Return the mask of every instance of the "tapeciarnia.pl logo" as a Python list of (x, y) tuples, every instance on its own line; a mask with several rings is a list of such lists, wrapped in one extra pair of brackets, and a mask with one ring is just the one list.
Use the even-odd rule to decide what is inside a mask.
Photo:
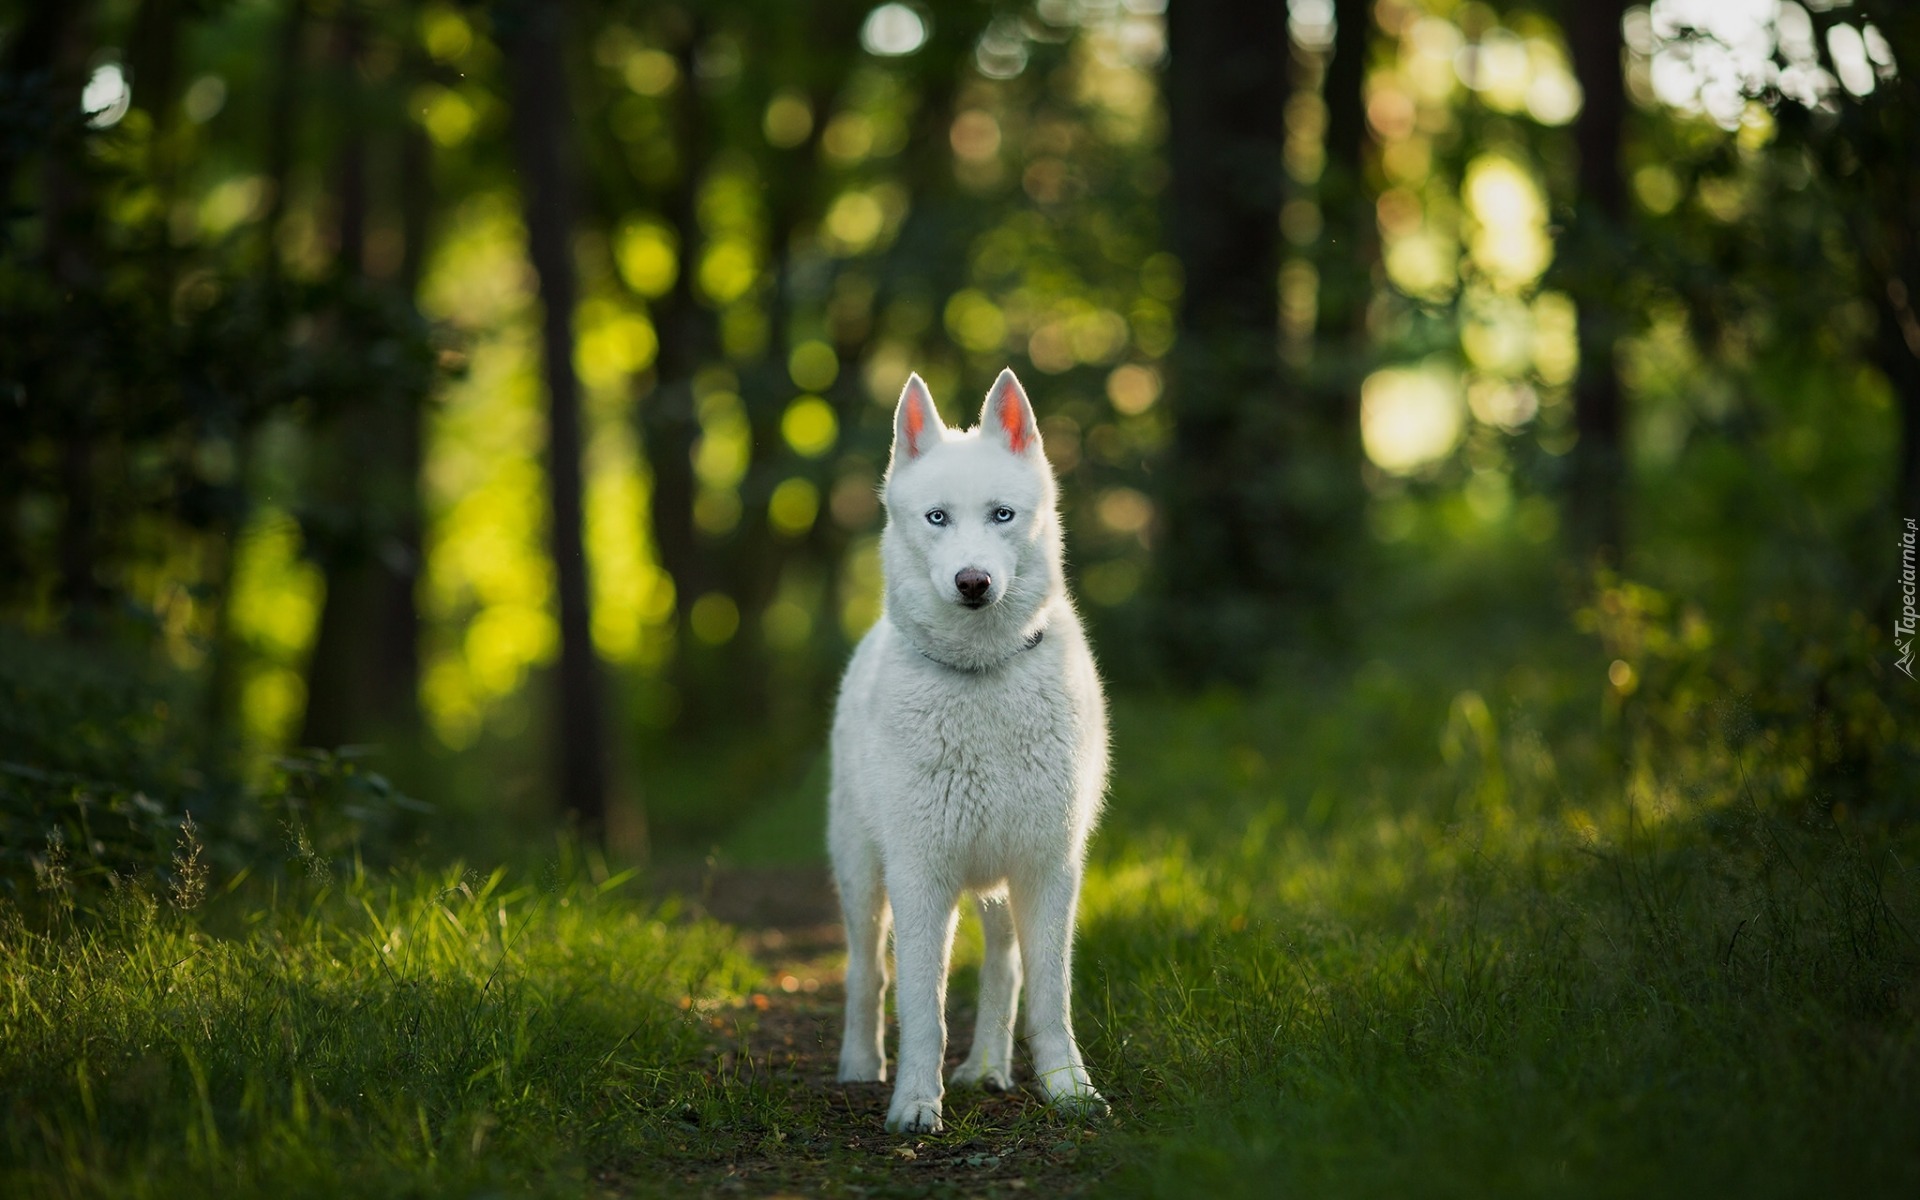
[(1920, 531), (1914, 518), (1906, 518), (1901, 541), (1901, 583), (1902, 608), (1894, 627), (1895, 648), (1899, 656), (1895, 666), (1914, 680), (1916, 626), (1920, 624), (1920, 612), (1916, 612), (1916, 538)]

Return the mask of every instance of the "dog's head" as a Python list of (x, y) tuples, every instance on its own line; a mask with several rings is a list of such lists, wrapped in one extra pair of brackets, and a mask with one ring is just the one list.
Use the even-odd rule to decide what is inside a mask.
[(978, 428), (961, 432), (946, 428), (922, 379), (911, 375), (897, 405), (893, 448), (884, 491), (888, 523), (884, 540), (889, 604), (917, 626), (933, 626), (988, 643), (1019, 632), (1060, 585), (1061, 560), (1055, 486), (1028, 396), (1010, 369), (997, 378), (983, 403)]

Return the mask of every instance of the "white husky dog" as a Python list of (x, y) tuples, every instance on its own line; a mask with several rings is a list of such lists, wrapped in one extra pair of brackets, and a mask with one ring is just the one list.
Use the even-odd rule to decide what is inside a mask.
[(911, 375), (898, 403), (892, 455), (884, 486), (885, 613), (857, 647), (843, 681), (833, 731), (829, 842), (849, 940), (844, 1039), (837, 1077), (844, 1082), (886, 1079), (883, 1011), (889, 917), (894, 929), (900, 1044), (887, 1130), (937, 1133), (942, 1127), (946, 983), (959, 894), (968, 889), (978, 896), (985, 941), (975, 1041), (952, 1081), (1002, 1091), (1012, 1086), (1014, 1020), (1024, 971), (1027, 994), (1026, 1031), (1037, 1078), (1049, 1101), (1079, 1113), (1105, 1112), (1074, 1037), (1070, 1017), (1070, 952), (1085, 846), (1102, 804), (1108, 765), (1105, 703), (1090, 650), (1065, 588), (1056, 488), (1028, 398), (1010, 369), (992, 385), (976, 430), (949, 431), (920, 377)]

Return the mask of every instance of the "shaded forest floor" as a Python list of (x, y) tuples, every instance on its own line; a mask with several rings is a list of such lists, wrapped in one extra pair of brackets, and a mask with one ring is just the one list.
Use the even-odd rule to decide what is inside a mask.
[[(964, 1089), (949, 1090), (945, 1109), (950, 1130), (936, 1138), (903, 1138), (883, 1132), (891, 1084), (844, 1085), (835, 1081), (844, 991), (845, 941), (827, 870), (804, 866), (669, 869), (654, 876), (653, 887), (662, 894), (696, 898), (697, 911), (742, 930), (741, 945), (763, 969), (766, 986), (708, 1018), (708, 1050), (717, 1071), (745, 1078), (791, 1118), (792, 1128), (744, 1138), (689, 1130), (688, 1140), (676, 1152), (672, 1173), (688, 1194), (736, 1195), (992, 1197), (1034, 1194), (1061, 1196), (1083, 1195), (1100, 1175), (1095, 1148), (1104, 1128), (1052, 1120), (1039, 1099), (1025, 1088), (999, 1095)], [(972, 1034), (972, 992), (957, 987), (950, 998), (948, 1066), (961, 1062)], [(610, 1191), (654, 1192), (662, 1182), (659, 1162), (601, 1171), (597, 1181)]]

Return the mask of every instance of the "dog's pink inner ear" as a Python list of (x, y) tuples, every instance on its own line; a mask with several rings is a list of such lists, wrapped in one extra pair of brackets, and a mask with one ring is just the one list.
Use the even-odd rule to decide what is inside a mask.
[(895, 454), (902, 460), (910, 460), (920, 456), (927, 450), (929, 442), (936, 440), (942, 427), (930, 394), (922, 380), (915, 374), (910, 376), (902, 394), (897, 415)]
[(1009, 449), (1016, 454), (1024, 454), (1035, 445), (1037, 436), (1032, 409), (1018, 380), (1010, 369), (1002, 372), (988, 395), (984, 417), (995, 424)]
[(1000, 422), (1011, 450), (1016, 453), (1025, 453), (1032, 443), (1033, 433), (1029, 416), (1024, 406), (1018, 403), (1017, 398), (1009, 397), (1003, 399), (999, 407)]
[(920, 452), (919, 442), (925, 428), (926, 418), (921, 404), (917, 402), (917, 398), (910, 398), (905, 408), (906, 442), (909, 457), (917, 457)]

